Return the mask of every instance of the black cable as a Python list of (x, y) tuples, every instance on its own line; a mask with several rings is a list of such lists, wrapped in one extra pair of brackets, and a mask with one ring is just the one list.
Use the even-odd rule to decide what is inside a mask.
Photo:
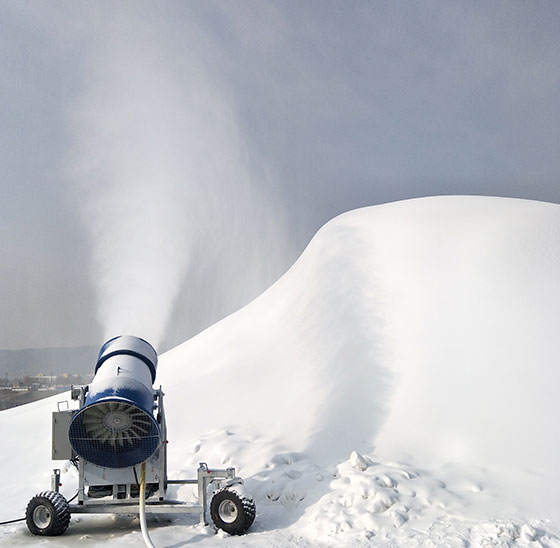
[(68, 504), (72, 502), (74, 500), (75, 500), (79, 493), (79, 489), (78, 489), (74, 496), (66, 502), (68, 502)]
[(134, 475), (138, 488), (140, 488), (140, 486), (136, 470), (136, 468), (134, 465), (133, 469)]
[(25, 516), (24, 518), (21, 518), (8, 521), (2, 522), (0, 522), (0, 526), (6, 525), (26, 520)]

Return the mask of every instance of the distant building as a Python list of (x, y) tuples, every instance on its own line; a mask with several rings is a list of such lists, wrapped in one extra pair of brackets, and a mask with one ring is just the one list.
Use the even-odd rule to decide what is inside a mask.
[(64, 373), (57, 375), (48, 375), (44, 373), (38, 373), (31, 375), (27, 375), (23, 378), (8, 379), (7, 376), (0, 379), (0, 410), (2, 410), (21, 405), (58, 393), (68, 390), (71, 385), (89, 384), (93, 378), (93, 374), (89, 373), (84, 377), (76, 373)]
[(40, 374), (30, 375), (25, 377), (24, 379), (28, 386), (34, 387), (47, 387), (56, 384), (57, 376), (51, 375), (47, 375), (42, 373), (38, 373)]

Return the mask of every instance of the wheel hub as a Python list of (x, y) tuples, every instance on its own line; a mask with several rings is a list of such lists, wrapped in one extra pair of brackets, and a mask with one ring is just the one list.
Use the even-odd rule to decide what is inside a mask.
[(46, 528), (50, 524), (51, 520), (51, 514), (48, 508), (43, 505), (39, 505), (34, 509), (33, 514), (33, 521), (36, 526), (41, 529)]
[(223, 500), (219, 505), (218, 509), (218, 513), (221, 519), (226, 523), (232, 523), (236, 520), (238, 515), (238, 511), (236, 505), (232, 501), (228, 500)]

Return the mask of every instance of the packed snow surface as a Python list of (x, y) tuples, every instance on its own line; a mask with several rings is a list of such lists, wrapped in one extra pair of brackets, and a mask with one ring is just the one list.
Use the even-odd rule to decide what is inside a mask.
[[(193, 517), (150, 520), (152, 538), (157, 547), (177, 548), (192, 544), (204, 547), (413, 546), (527, 546), (560, 547), (560, 430), (555, 423), (560, 415), (560, 341), (557, 330), (560, 301), (560, 205), (520, 200), (474, 197), (435, 197), (376, 206), (343, 214), (322, 227), (294, 266), (256, 301), (161, 357), (156, 382), (164, 387), (169, 431), (169, 477), (192, 478), (200, 460), (214, 467), (235, 466), (257, 503), (257, 518), (248, 536), (230, 537), (209, 527), (200, 528)], [(0, 521), (21, 517), (31, 495), (50, 487), (50, 415), (61, 396), (0, 413), (2, 480)], [(141, 546), (138, 518), (75, 517), (62, 538), (33, 538), (22, 523), (0, 527), (0, 546)], [(63, 470), (63, 493), (69, 497), (75, 492), (75, 474), (70, 464), (59, 462)], [(191, 486), (183, 486), (171, 494), (190, 501), (194, 495)]]

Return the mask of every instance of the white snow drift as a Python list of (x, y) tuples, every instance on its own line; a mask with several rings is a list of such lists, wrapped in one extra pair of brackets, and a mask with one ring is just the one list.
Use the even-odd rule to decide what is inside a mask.
[[(178, 546), (183, 541), (200, 542), (202, 546), (308, 546), (323, 542), (338, 546), (559, 546), (560, 511), (557, 464), (560, 453), (560, 431), (557, 427), (560, 344), (556, 330), (560, 299), (560, 205), (518, 200), (474, 197), (443, 197), (414, 200), (362, 209), (339, 216), (322, 228), (293, 267), (276, 284), (248, 306), (161, 357), (157, 380), (166, 391), (171, 476), (192, 476), (198, 461), (236, 466), (255, 495), (259, 513), (252, 532), (241, 540), (198, 529), (187, 519), (155, 529), (152, 536), (158, 546)], [(0, 508), (0, 520), (19, 517), (32, 494), (49, 487), (50, 417), (55, 398), (0, 413), (4, 496)], [(110, 537), (112, 546), (127, 546), (140, 542), (135, 523), (85, 517), (48, 546), (69, 546), (79, 537), (85, 546), (98, 546)], [(0, 545), (41, 546), (47, 541), (30, 537), (22, 524), (0, 528)], [(63, 491), (70, 496), (74, 488), (72, 472), (65, 474)], [(190, 490), (182, 487), (177, 496), (190, 498)]]

